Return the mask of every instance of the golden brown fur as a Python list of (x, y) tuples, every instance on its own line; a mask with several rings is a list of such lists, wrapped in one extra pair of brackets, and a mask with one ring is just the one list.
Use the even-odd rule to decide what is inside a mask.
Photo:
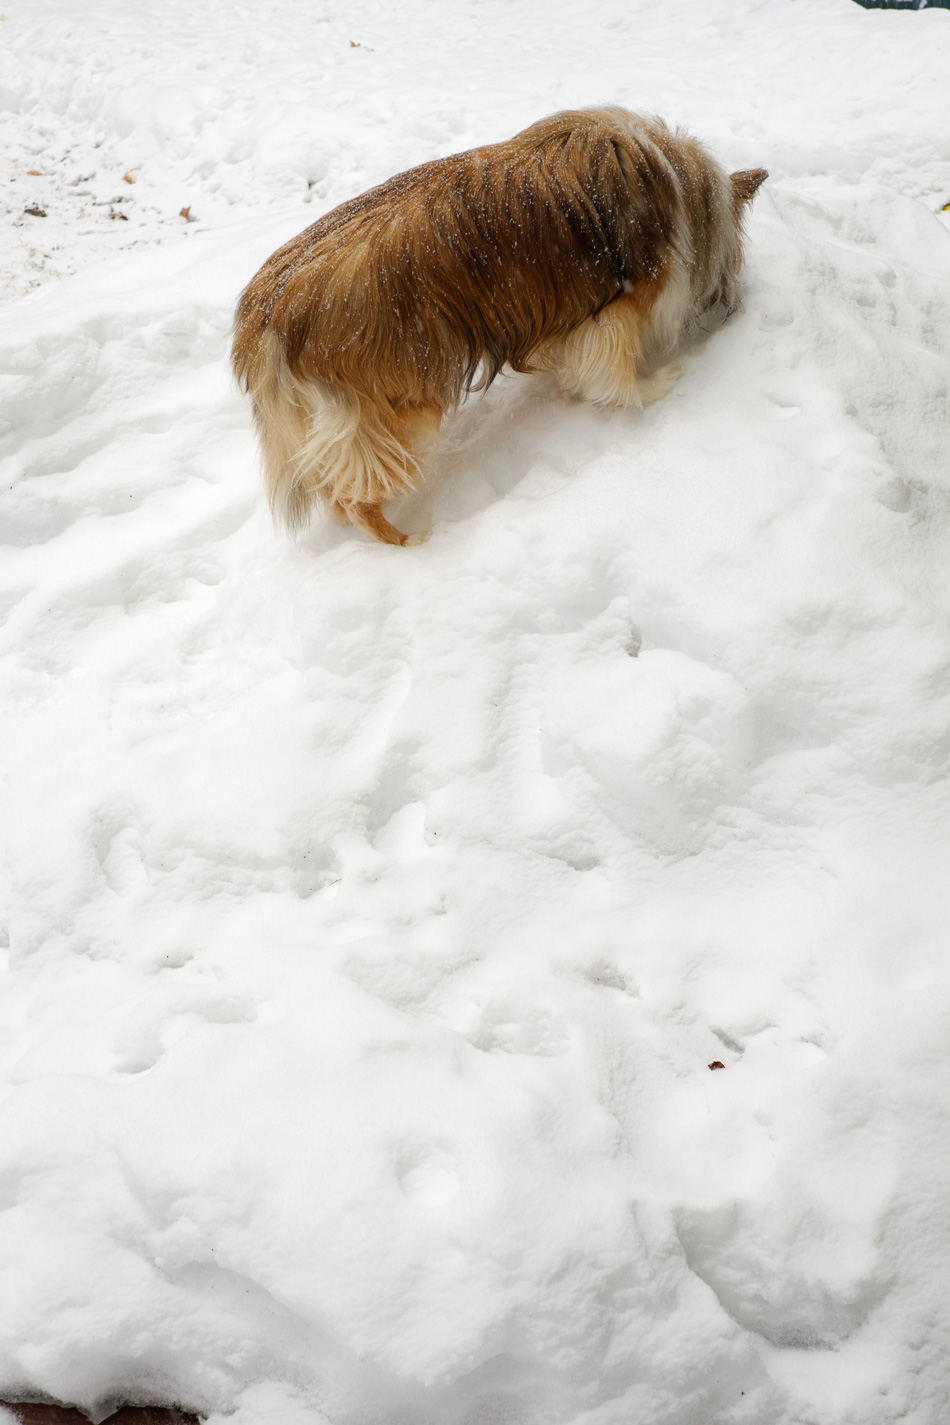
[(407, 542), (382, 515), (386, 500), (416, 483), (421, 449), (470, 388), (488, 385), (502, 368), (555, 371), (566, 389), (598, 402), (641, 405), (663, 393), (677, 373), (655, 368), (709, 306), (736, 304), (734, 284), (741, 262), (741, 211), (766, 175), (761, 169), (728, 176), (697, 141), (654, 120), (606, 108), (553, 115), (508, 141), (426, 164), (408, 171), (332, 211), (270, 257), (239, 299), (233, 347), (234, 370), (252, 397), (268, 493), (275, 515), (295, 529), (306, 523), (319, 499), (335, 517), (360, 525), (387, 543)]

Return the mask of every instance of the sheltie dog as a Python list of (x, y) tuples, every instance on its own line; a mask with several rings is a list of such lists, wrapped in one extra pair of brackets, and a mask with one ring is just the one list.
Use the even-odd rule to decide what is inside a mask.
[(742, 255), (742, 213), (768, 173), (760, 168), (728, 175), (698, 141), (658, 120), (613, 107), (560, 113), (539, 121), (510, 140), (437, 160), (402, 173), (330, 212), (271, 256), (243, 292), (237, 308), (232, 357), (235, 374), (252, 399), (268, 496), (275, 517), (294, 530), (306, 524), (319, 501), (336, 519), (362, 527), (383, 542), (410, 543), (383, 515), (385, 501), (415, 487), (423, 450), (469, 390), (487, 387), (504, 366), (520, 372), (553, 371), (566, 391), (596, 403), (640, 407), (664, 394), (680, 372), (662, 363), (713, 307), (733, 310)]

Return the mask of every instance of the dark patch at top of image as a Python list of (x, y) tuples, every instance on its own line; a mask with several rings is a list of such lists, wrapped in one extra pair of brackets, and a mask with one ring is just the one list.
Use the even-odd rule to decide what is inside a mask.
[[(20, 1425), (89, 1425), (88, 1417), (75, 1408), (45, 1403), (23, 1403), (0, 1401), (0, 1406), (13, 1414)], [(201, 1425), (196, 1415), (176, 1409), (150, 1406), (146, 1407), (124, 1406), (104, 1420), (101, 1425)]]
[(856, 2), (864, 8), (883, 8), (905, 10), (918, 10), (928, 8), (941, 8), (950, 9), (950, 0), (856, 0)]

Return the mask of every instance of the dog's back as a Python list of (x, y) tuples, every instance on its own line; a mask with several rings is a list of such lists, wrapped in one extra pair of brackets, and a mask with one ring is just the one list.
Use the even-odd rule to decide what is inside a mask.
[[(647, 283), (664, 267), (681, 204), (671, 165), (657, 145), (647, 146), (607, 121), (609, 111), (555, 114), (510, 140), (432, 162), (399, 175), (331, 212), (271, 256), (245, 291), (238, 309), (234, 359), (240, 376), (252, 379), (255, 350), (267, 329), (279, 335), (290, 371), (360, 387), (371, 367), (376, 392), (380, 376), (400, 361), (393, 398), (428, 388), (462, 387), (483, 361), (490, 379), (504, 364), (523, 369), (538, 344), (576, 326), (624, 290)], [(447, 352), (442, 344), (446, 327), (468, 340)], [(420, 323), (433, 339), (415, 341)]]

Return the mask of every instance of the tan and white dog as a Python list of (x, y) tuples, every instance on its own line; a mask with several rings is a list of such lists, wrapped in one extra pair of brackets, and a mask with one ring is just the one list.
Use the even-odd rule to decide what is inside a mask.
[(660, 365), (712, 307), (734, 308), (742, 253), (742, 211), (768, 174), (760, 168), (728, 175), (698, 141), (656, 119), (609, 108), (560, 113), (542, 120), (508, 141), (421, 165), (336, 208), (272, 255), (239, 298), (232, 355), (236, 376), (250, 394), (259, 434), (266, 487), (274, 516), (296, 530), (307, 522), (316, 503), (390, 544), (409, 542), (382, 514), (385, 501), (415, 486), (423, 447), (470, 389), (487, 386), (504, 366), (523, 372), (554, 371), (566, 391), (598, 403), (641, 406), (665, 394), (679, 370)]

